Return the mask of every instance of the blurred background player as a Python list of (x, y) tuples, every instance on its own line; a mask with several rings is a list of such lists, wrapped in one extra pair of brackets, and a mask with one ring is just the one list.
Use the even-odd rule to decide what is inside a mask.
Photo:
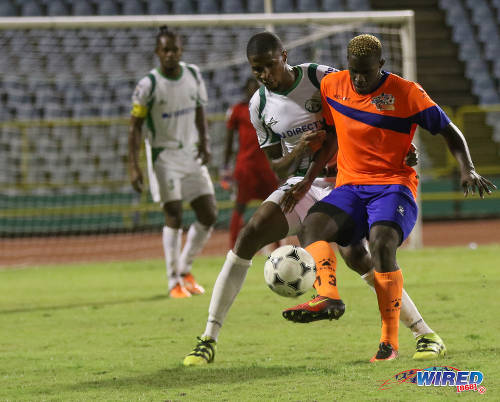
[[(244, 99), (230, 108), (227, 114), (227, 132), (224, 156), (224, 168), (221, 175), (224, 183), (232, 183), (233, 178), (236, 184), (236, 200), (230, 223), (230, 250), (234, 247), (237, 236), (244, 224), (244, 214), (248, 202), (255, 200), (265, 200), (278, 186), (278, 180), (269, 163), (264, 153), (259, 146), (255, 129), (250, 121), (249, 102), (252, 96), (259, 88), (258, 82), (253, 78), (248, 78), (244, 88)], [(234, 133), (238, 133), (238, 149), (233, 172), (229, 168), (233, 151)]]
[[(348, 45), (348, 69), (325, 77), (321, 83), (321, 92), (326, 123), (336, 135), (338, 143), (338, 171), (336, 187), (330, 194), (311, 208), (304, 222), (300, 237), (318, 264), (334, 252), (327, 242), (336, 242), (344, 246), (355, 243), (368, 236), (372, 260), (375, 268), (374, 281), (382, 323), (379, 347), (371, 362), (392, 360), (398, 356), (398, 336), (400, 312), (402, 304), (403, 277), (396, 259), (396, 250), (410, 233), (416, 221), (418, 210), (415, 200), (418, 180), (417, 173), (403, 162), (410, 146), (417, 124), (432, 133), (442, 135), (460, 167), (462, 185), (465, 195), (477, 189), (481, 197), (495, 189), (493, 184), (475, 172), (466, 141), (462, 134), (443, 111), (425, 92), (420, 85), (382, 70), (383, 63), (381, 42), (374, 36), (365, 34), (353, 38)], [(417, 352), (422, 348), (444, 354), (445, 350), (440, 347), (441, 340), (436, 335), (417, 339)], [(294, 198), (294, 188), (286, 197)]]
[[(165, 224), (162, 235), (162, 241), (165, 255), (169, 294), (172, 298), (182, 298), (204, 293), (204, 289), (196, 282), (190, 270), (195, 256), (200, 252), (210, 235), (217, 215), (213, 186), (206, 165), (210, 157), (207, 133), (207, 124), (203, 105), (207, 102), (206, 88), (198, 68), (194, 65), (181, 62), (182, 44), (178, 35), (162, 26), (157, 34), (155, 52), (160, 62), (160, 67), (154, 69), (138, 83), (132, 97), (133, 106), (129, 128), (129, 169), (131, 182), (134, 189), (139, 192), (143, 191), (144, 181), (139, 162), (143, 122), (147, 121), (146, 149), (151, 193), (154, 201), (161, 201), (165, 217)], [(189, 202), (196, 216), (196, 221), (190, 225), (184, 247), (181, 253), (182, 233), (182, 201)]]
[[(254, 255), (262, 246), (299, 232), (302, 222), (311, 206), (329, 193), (333, 186), (327, 177), (317, 177), (332, 158), (333, 143), (322, 143), (334, 140), (334, 136), (325, 134), (319, 86), (323, 77), (336, 70), (327, 66), (307, 63), (292, 67), (287, 62), (287, 53), (278, 37), (270, 32), (262, 32), (251, 37), (247, 46), (247, 55), (253, 74), (264, 84), (250, 100), (250, 117), (258, 135), (260, 147), (264, 149), (273, 169), (285, 182), (262, 203), (239, 235), (233, 249), (229, 251), (214, 287), (205, 331), (194, 349), (183, 361), (186, 366), (207, 364), (213, 362), (218, 335), (228, 312), (242, 286)], [(283, 314), (286, 319), (298, 322), (308, 322), (325, 319), (338, 319), (344, 312), (345, 307), (338, 293), (336, 281), (336, 257), (332, 251), (321, 263), (317, 262), (318, 277), (314, 285), (319, 295), (308, 302), (287, 310)], [(365, 281), (371, 286), (372, 261), (363, 241), (344, 249), (343, 254), (348, 266), (364, 276)], [(434, 333), (427, 325), (406, 293), (404, 323), (418, 336)], [(283, 205), (284, 195), (300, 183), (299, 194), (292, 204)], [(427, 350), (426, 358), (437, 357), (433, 350)]]

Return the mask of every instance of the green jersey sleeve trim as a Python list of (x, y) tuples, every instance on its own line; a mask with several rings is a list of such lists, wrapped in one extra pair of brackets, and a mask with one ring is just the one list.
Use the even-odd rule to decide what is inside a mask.
[(318, 64), (314, 63), (311, 63), (308, 67), (308, 75), (309, 79), (314, 86), (318, 89), (320, 89), (320, 83), (317, 78), (317, 72)]
[(165, 148), (163, 147), (152, 147), (152, 162), (154, 163), (157, 159), (159, 155)]
[(260, 101), (259, 105), (258, 114), (259, 119), (263, 118), (262, 117), (262, 114), (264, 110), (266, 104), (265, 87), (263, 86), (262, 85), (259, 89), (259, 93)]
[(200, 81), (198, 76), (194, 68), (188, 65), (186, 66), (195, 79), (198, 85), (200, 84)]
[(150, 98), (153, 94), (156, 86), (156, 79), (154, 75), (155, 74), (150, 73), (147, 75), (150, 80), (151, 80), (152, 85), (149, 95)]

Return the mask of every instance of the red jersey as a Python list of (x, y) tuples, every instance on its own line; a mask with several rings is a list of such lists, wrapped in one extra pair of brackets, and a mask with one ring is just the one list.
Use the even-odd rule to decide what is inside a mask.
[(264, 153), (259, 146), (256, 132), (250, 120), (250, 116), (248, 107), (248, 103), (240, 102), (228, 110), (228, 119), (226, 124), (228, 129), (237, 130), (239, 138), (239, 149), (236, 157), (235, 168), (235, 174), (242, 169), (267, 169), (274, 176), (267, 159)]
[(336, 187), (347, 184), (370, 185), (399, 184), (407, 186), (416, 198), (418, 179), (414, 169), (406, 165), (404, 161), (410, 147), (417, 124), (435, 135), (451, 122), (451, 121), (419, 85), (393, 74), (384, 72), (380, 85), (370, 94), (362, 95), (356, 92), (350, 80), (349, 71), (345, 71), (327, 75), (321, 82), (321, 90), (324, 116), (327, 124), (336, 126), (339, 150), (337, 159), (338, 171)]

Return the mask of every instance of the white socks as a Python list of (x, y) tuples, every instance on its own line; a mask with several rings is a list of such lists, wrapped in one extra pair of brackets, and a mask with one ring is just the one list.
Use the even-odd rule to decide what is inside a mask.
[[(403, 288), (402, 293), (402, 303), (400, 313), (400, 319), (404, 324), (408, 328), (411, 330), (415, 338), (421, 335), (435, 332), (425, 323), (422, 317), (412, 300)], [(374, 271), (373, 269), (361, 276), (364, 281), (374, 290)]]
[(180, 274), (183, 275), (188, 274), (191, 270), (192, 265), (195, 257), (202, 249), (206, 243), (212, 232), (213, 227), (207, 227), (196, 221), (190, 225), (187, 235), (186, 242), (181, 253), (179, 261), (179, 266)]
[(213, 339), (217, 340), (219, 332), (229, 309), (233, 303), (235, 298), (241, 289), (247, 274), (248, 270), (251, 265), (251, 260), (242, 259), (235, 254), (230, 250), (227, 255), (224, 263), (215, 283), (209, 309), (209, 315), (206, 328), (203, 336), (208, 336)]
[(182, 237), (181, 239), (182, 229), (174, 229), (164, 225), (162, 235), (162, 240), (164, 251), (166, 266), (166, 272), (168, 281), (169, 291), (181, 281), (178, 262)]

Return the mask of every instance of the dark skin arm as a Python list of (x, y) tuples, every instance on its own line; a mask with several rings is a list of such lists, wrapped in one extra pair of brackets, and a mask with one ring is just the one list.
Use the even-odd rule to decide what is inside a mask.
[(451, 123), (438, 133), (444, 137), (444, 138), (450, 151), (457, 161), (460, 169), (460, 180), (464, 192), (464, 196), (468, 196), (470, 194), (474, 194), (477, 189), (481, 198), (484, 198), (485, 193), (490, 194), (496, 187), (495, 185), (485, 178), (481, 176), (476, 172), (471, 158), (469, 149), (465, 138), (459, 129), (452, 123)]
[(205, 116), (205, 112), (203, 106), (199, 105), (196, 109), (195, 118), (195, 124), (197, 128), (199, 136), (198, 155), (196, 156), (202, 160), (202, 164), (206, 164), (210, 161), (211, 155), (208, 139), (207, 132), (208, 132), (207, 125), (207, 121)]
[(133, 116), (131, 116), (129, 124), (128, 147), (128, 167), (130, 180), (133, 188), (139, 193), (142, 193), (144, 184), (142, 171), (139, 162), (139, 156), (142, 140), (142, 126), (144, 122), (144, 118), (140, 118)]
[(299, 141), (290, 153), (283, 155), (281, 144), (277, 144), (264, 148), (264, 151), (269, 161), (272, 170), (277, 174), (280, 179), (286, 179), (296, 170), (301, 159), (321, 146), (325, 133), (323, 129), (318, 131), (314, 131), (302, 136)]
[(284, 213), (292, 211), (295, 206), (304, 196), (309, 190), (315, 179), (322, 173), (324, 168), (338, 150), (336, 133), (333, 126), (327, 128), (328, 133), (320, 147), (315, 154), (313, 159), (305, 175), (303, 180), (298, 183), (291, 189), (287, 191), (280, 202)]

